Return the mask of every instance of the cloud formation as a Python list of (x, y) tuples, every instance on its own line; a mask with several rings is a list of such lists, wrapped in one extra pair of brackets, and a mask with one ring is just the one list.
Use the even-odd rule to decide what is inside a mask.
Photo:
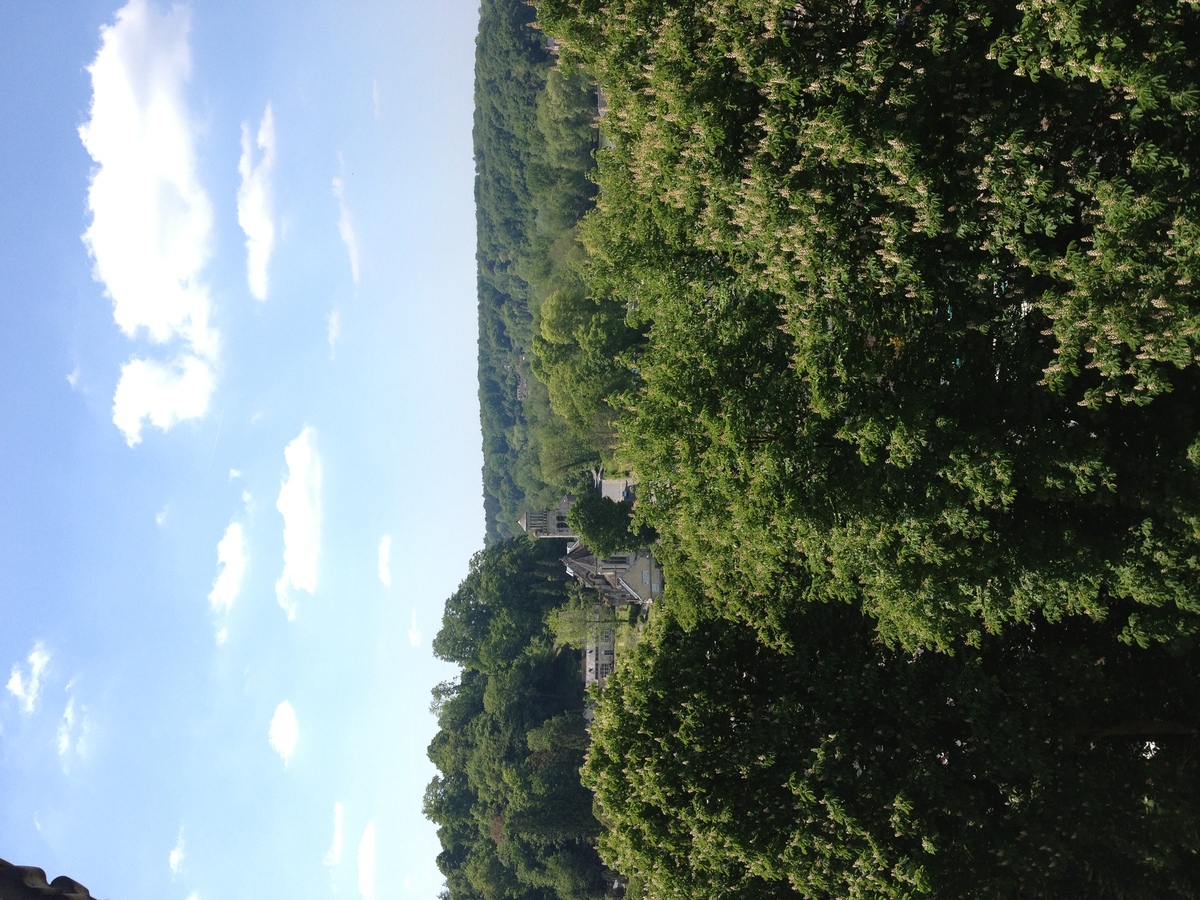
[(336, 358), (336, 347), (340, 338), (341, 324), (339, 311), (335, 309), (329, 313), (327, 320), (327, 337), (330, 348), (330, 353), (331, 359)]
[(286, 767), (294, 753), (298, 738), (298, 724), (295, 711), (289, 701), (284, 700), (276, 708), (269, 727), (268, 737), (270, 745), (280, 756)]
[(410, 645), (415, 648), (419, 646), (421, 642), (422, 636), (418, 626), (416, 610), (412, 611), (411, 624), (407, 634)]
[(148, 359), (134, 359), (123, 365), (113, 402), (113, 422), (122, 432), (131, 448), (141, 441), (141, 431), (144, 420), (164, 431), (183, 421), (202, 417), (207, 411), (215, 383), (210, 361), (185, 352), (165, 363)]
[(276, 584), (276, 598), (291, 622), (295, 618), (296, 604), (291, 595), (291, 589), (303, 590), (311, 595), (316, 591), (320, 537), (321, 504), (320, 497), (322, 476), (320, 460), (316, 448), (316, 431), (306, 426), (297, 437), (285, 447), (285, 457), (289, 472), (281, 485), (276, 507), (284, 519), (284, 568)]
[(351, 270), (352, 282), (357, 287), (360, 281), (360, 257), (358, 241), (346, 200), (344, 179), (339, 176), (332, 179), (332, 187), (333, 195), (338, 204), (339, 214), (337, 225), (340, 236), (347, 249)]
[(93, 94), (89, 120), (79, 128), (80, 139), (95, 163), (88, 192), (88, 206), (93, 218), (82, 238), (94, 262), (93, 274), (112, 301), (115, 322), (130, 339), (145, 335), (153, 344), (168, 345), (165, 359), (134, 358), (124, 365), (114, 398), (113, 419), (130, 446), (139, 443), (144, 420), (164, 431), (178, 422), (203, 416), (209, 407), (219, 336), (209, 324), (210, 297), (200, 278), (211, 252), (213, 216), (210, 200), (197, 179), (195, 131), (185, 94), (191, 74), (190, 11), (181, 5), (161, 14), (144, 0), (131, 0), (100, 33), (101, 47), (90, 67)]
[[(208, 597), (212, 611), (224, 618), (229, 612), (240, 592), (247, 564), (247, 552), (243, 526), (236, 521), (229, 524), (217, 546), (217, 555), (219, 571)], [(218, 633), (218, 642), (223, 643), (226, 632), (223, 626)]]
[(374, 821), (370, 821), (365, 828), (359, 844), (357, 860), (358, 870), (358, 889), (361, 896), (367, 900), (372, 900), (375, 896), (376, 844), (376, 830)]
[[(268, 269), (275, 242), (275, 227), (273, 219), (272, 184), (271, 180), (275, 163), (276, 143), (272, 109), (268, 103), (258, 130), (256, 138), (252, 141), (249, 123), (242, 123), (241, 152), (238, 168), (241, 181), (237, 194), (237, 210), (238, 222), (246, 236), (247, 260), (247, 279), (250, 292), (258, 301), (266, 300), (268, 289)], [(262, 152), (261, 158), (255, 163), (255, 147)]]
[(177, 838), (176, 844), (170, 852), (168, 859), (169, 867), (173, 878), (181, 872), (185, 856), (184, 837), (184, 826), (181, 825)]
[(381, 537), (378, 548), (378, 577), (385, 588), (391, 588), (391, 574), (390, 555), (392, 540), (390, 535), (385, 534)]
[(334, 803), (333, 820), (333, 836), (331, 845), (324, 858), (323, 864), (328, 867), (334, 867), (339, 865), (342, 857), (344, 838), (343, 826), (344, 808), (342, 802), (338, 801)]
[(11, 671), (11, 676), (7, 684), (7, 689), (16, 699), (22, 714), (30, 715), (36, 710), (42, 688), (43, 675), (50, 663), (50, 655), (42, 642), (38, 640), (27, 657), (28, 671), (23, 674), (19, 665), (14, 665)]
[[(90, 725), (86, 709), (76, 701), (76, 697), (70, 696), (56, 731), (55, 744), (64, 772), (67, 772), (73, 759), (83, 759), (87, 756)], [(67, 686), (68, 693), (74, 685), (72, 681)]]
[(66, 757), (70, 751), (72, 739), (72, 733), (74, 729), (76, 719), (75, 708), (75, 700), (72, 696), (69, 700), (56, 733), (56, 748), (60, 757)]

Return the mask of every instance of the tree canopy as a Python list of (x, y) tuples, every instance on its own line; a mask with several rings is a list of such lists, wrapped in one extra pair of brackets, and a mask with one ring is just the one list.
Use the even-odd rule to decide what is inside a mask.
[(889, 641), (945, 649), (1030, 616), (1125, 614), (1126, 636), (1144, 643), (1194, 631), (1199, 620), (1200, 309), (1190, 280), (1200, 254), (1200, 188), (1189, 169), (1200, 148), (1199, 11), (1176, 3), (1034, 2), (1002, 8), (972, 2), (816, 4), (718, 2), (664, 6), (645, 0), (542, 0), (539, 18), (600, 81), (610, 100), (603, 126), (613, 146), (598, 153), (599, 204), (582, 226), (590, 294), (620, 300), (649, 334), (637, 360), (638, 384), (623, 402), (623, 450), (656, 502), (645, 513), (679, 563), (702, 573), (710, 601), (777, 642), (782, 611), (809, 602), (860, 599)]
[(600, 846), (609, 863), (642, 882), (652, 898), (737, 897), (1192, 897), (1200, 888), (1200, 780), (1196, 754), (1200, 712), (1195, 649), (1147, 650), (1117, 643), (1112, 625), (1079, 619), (1053, 626), (1040, 619), (951, 655), (890, 650), (879, 643), (861, 612), (841, 604), (814, 606), (788, 622), (791, 654), (765, 647), (747, 625), (711, 618), (687, 630), (663, 616), (608, 682), (597, 711), (585, 776), (606, 827)]
[(593, 844), (600, 827), (592, 812), (591, 793), (581, 785), (579, 772), (587, 742), (583, 712), (583, 685), (578, 654), (556, 648), (546, 623), (549, 612), (567, 601), (566, 575), (554, 543), (519, 540), (495, 545), (474, 557), (468, 577), (447, 601), (442, 626), (432, 645), (437, 656), (462, 666), (460, 678), (436, 687), (433, 700), (440, 728), (429, 747), (429, 756), (440, 771), (425, 791), (425, 814), (438, 825), (443, 851), (437, 860), (453, 898), (533, 898), (537, 900), (580, 900), (605, 896), (606, 874)]

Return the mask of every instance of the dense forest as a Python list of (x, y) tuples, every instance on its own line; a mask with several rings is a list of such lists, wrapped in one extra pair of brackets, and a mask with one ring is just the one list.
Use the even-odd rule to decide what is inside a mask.
[[(568, 488), (580, 485), (579, 474), (597, 466), (614, 443), (615, 413), (607, 398), (625, 385), (628, 368), (616, 362), (614, 353), (636, 336), (625, 326), (620, 305), (594, 302), (582, 279), (583, 251), (576, 236), (577, 223), (592, 206), (595, 184), (587, 177), (595, 164), (597, 96), (594, 80), (578, 69), (555, 65), (544, 34), (534, 26), (534, 8), (518, 0), (487, 0), (482, 4), (476, 63), (475, 154), (479, 281), (479, 381), (484, 450), (484, 489), (488, 543), (517, 534), (516, 523), (523, 506), (549, 506)], [(583, 334), (582, 351), (576, 332)]]
[(439, 772), (425, 793), (425, 814), (438, 825), (443, 851), (438, 860), (452, 897), (547, 899), (601, 897), (612, 876), (601, 864), (594, 845), (601, 826), (593, 815), (591, 794), (579, 783), (586, 742), (583, 687), (578, 654), (556, 644), (546, 622), (549, 612), (567, 603), (566, 574), (560, 562), (561, 542), (512, 541), (486, 549), (473, 560), (468, 577), (447, 603), (443, 625), (434, 642), (435, 654), (462, 667), (460, 678), (437, 687), (433, 698), (440, 729), (428, 751)]
[[(524, 385), (503, 443), (510, 487), (489, 490), (498, 538), (521, 504), (548, 497), (596, 460), (628, 467), (640, 481), (634, 531), (655, 543), (667, 581), (645, 634), (598, 697), (583, 768), (599, 825), (588, 839), (632, 897), (1196, 897), (1200, 887), (1200, 321), (1200, 181), (1200, 10), (1193, 4), (1075, 0), (809, 3), (726, 0), (666, 5), (645, 0), (538, 0), (538, 31), (520, 22), (540, 69), (523, 112), (536, 137), (524, 161), (523, 244), (510, 252), (512, 325), (505, 324), (512, 393)], [(595, 144), (577, 157), (576, 207), (538, 238), (547, 178), (533, 175), (552, 127), (544, 98), (552, 79), (597, 80), (608, 103)], [(557, 59), (545, 55), (542, 32), (558, 40)], [(448, 882), (454, 897), (484, 896)]]

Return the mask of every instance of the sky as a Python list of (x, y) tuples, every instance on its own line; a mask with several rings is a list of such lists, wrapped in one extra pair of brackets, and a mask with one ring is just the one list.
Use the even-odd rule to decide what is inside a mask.
[(0, 685), (0, 858), (74, 878), (109, 900), (229, 900), (270, 896), (432, 898), (441, 887), (435, 830), (421, 815), (422, 791), (435, 772), (424, 751), (437, 726), (429, 711), (430, 687), (456, 674), (430, 652), (445, 599), (462, 579), (484, 536), (477, 395), (471, 75), (478, 10), (475, 0), (365, 2), (76, 0), (70, 3), (0, 3)]

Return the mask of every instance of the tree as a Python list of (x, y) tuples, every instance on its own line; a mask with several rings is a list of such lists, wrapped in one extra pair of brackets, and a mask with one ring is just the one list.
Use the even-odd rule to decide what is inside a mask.
[(554, 638), (554, 645), (582, 650), (590, 643), (598, 640), (603, 631), (615, 628), (617, 621), (616, 611), (612, 606), (598, 601), (594, 593), (580, 587), (572, 591), (570, 601), (549, 613), (548, 627)]
[(597, 152), (599, 199), (581, 227), (590, 296), (620, 299), (647, 332), (633, 384), (604, 396), (621, 410), (619, 452), (655, 499), (640, 514), (662, 534), (664, 556), (701, 575), (707, 601), (779, 643), (788, 613), (810, 602), (861, 601), (889, 642), (948, 650), (1029, 616), (1124, 615), (1125, 639), (1163, 642), (1200, 629), (1200, 313), (1192, 283), (1200, 271), (1200, 191), (1189, 163), (1200, 155), (1200, 10), (1162, 2), (1129, 7), (1053, 0), (1000, 9), (990, 4), (914, 5), (904, 0), (847, 6), (735, 1), (664, 6), (647, 0), (542, 0), (539, 19), (600, 82), (610, 103), (602, 124), (612, 149)]
[(850, 605), (813, 606), (790, 622), (792, 654), (766, 648), (747, 626), (709, 618), (688, 631), (662, 615), (606, 687), (597, 710), (585, 773), (606, 828), (600, 847), (608, 864), (643, 881), (652, 900), (701, 896), (906, 897), (1194, 896), (1200, 885), (1197, 849), (1200, 830), (1196, 648), (1143, 650), (1115, 644), (1113, 626), (1082, 621), (1014, 627), (954, 656), (891, 651), (874, 640), (872, 624)]
[(654, 537), (653, 530), (643, 527), (635, 528), (632, 519), (633, 502), (629, 500), (616, 502), (589, 491), (574, 502), (567, 514), (567, 522), (588, 548), (598, 557), (603, 558), (622, 552), (634, 550), (653, 541)]
[(452, 897), (580, 900), (604, 895), (605, 875), (593, 843), (600, 826), (592, 813), (592, 799), (578, 777), (586, 742), (583, 718), (583, 686), (576, 655), (557, 651), (546, 628), (546, 615), (567, 599), (567, 577), (550, 542), (520, 540), (492, 546), (476, 555), (465, 580), (448, 600), (442, 628), (433, 642), (436, 654), (463, 667), (458, 680), (439, 684), (432, 693), (439, 726), (427, 753), (439, 772), (425, 791), (424, 812), (436, 824), (443, 849), (437, 861)]

